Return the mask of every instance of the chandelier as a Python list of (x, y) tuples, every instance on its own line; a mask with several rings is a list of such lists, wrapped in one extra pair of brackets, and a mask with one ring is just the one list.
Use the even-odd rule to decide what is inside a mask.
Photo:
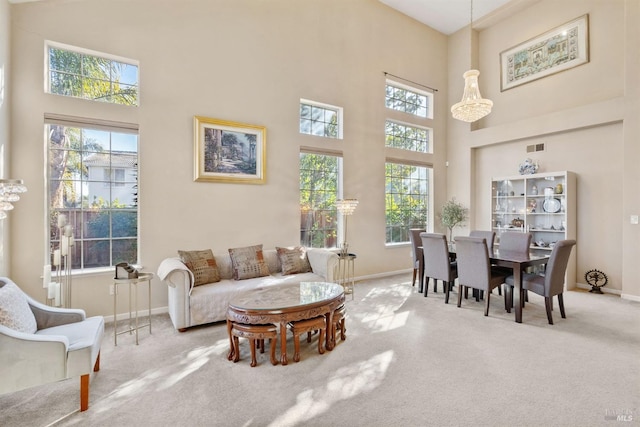
[[(472, 69), (465, 72), (463, 76), (465, 83), (462, 100), (451, 107), (452, 116), (456, 119), (467, 122), (472, 122), (476, 121), (490, 113), (493, 105), (492, 101), (488, 99), (483, 99), (480, 93), (478, 81), (479, 71)], [(471, 0), (471, 17), (469, 29), (470, 33), (470, 60), (471, 58), (472, 41), (473, 5), (473, 0)]]
[(20, 198), (20, 194), (27, 191), (27, 187), (24, 185), (22, 180), (12, 179), (0, 179), (0, 219), (3, 219), (7, 217), (6, 211), (14, 209), (13, 203), (17, 202)]

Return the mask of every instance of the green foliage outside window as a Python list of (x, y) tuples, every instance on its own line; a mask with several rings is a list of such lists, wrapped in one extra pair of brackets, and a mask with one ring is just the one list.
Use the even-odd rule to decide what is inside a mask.
[(409, 242), (409, 228), (426, 228), (426, 223), (428, 211), (428, 169), (424, 167), (395, 163), (386, 163), (386, 188), (385, 192), (386, 196), (385, 210), (386, 214), (386, 243), (398, 243)]

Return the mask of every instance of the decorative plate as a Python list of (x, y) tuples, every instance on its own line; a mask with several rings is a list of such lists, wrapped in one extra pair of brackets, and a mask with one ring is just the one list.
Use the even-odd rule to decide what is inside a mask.
[(560, 211), (561, 207), (561, 202), (559, 199), (553, 198), (548, 198), (544, 200), (543, 205), (543, 209), (545, 212), (552, 213), (556, 213)]

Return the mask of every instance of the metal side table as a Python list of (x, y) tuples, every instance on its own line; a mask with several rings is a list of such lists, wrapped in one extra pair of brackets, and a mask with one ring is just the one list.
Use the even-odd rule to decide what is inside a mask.
[[(136, 345), (138, 345), (138, 331), (142, 328), (149, 327), (149, 332), (151, 335), (151, 310), (150, 306), (151, 298), (151, 281), (154, 276), (154, 273), (139, 273), (138, 278), (126, 279), (114, 279), (113, 308), (114, 306), (114, 345), (117, 346), (117, 336), (126, 333), (135, 333)], [(128, 285), (129, 297), (129, 321), (128, 328), (118, 332), (117, 323), (117, 298), (119, 285)], [(148, 307), (147, 323), (143, 324), (139, 324), (138, 307), (138, 288), (140, 284), (146, 283), (148, 287), (148, 292), (147, 309)]]
[(353, 301), (354, 297), (354, 273), (356, 254), (352, 253), (338, 253), (339, 260), (337, 268), (336, 280), (338, 284), (343, 286), (345, 295), (350, 294)]

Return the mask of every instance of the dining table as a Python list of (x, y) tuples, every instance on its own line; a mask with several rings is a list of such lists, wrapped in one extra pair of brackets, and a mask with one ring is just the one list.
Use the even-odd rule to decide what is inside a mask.
[[(550, 253), (510, 251), (504, 250), (499, 250), (499, 247), (495, 247), (489, 254), (491, 264), (496, 266), (509, 268), (513, 271), (514, 283), (514, 295), (515, 321), (522, 324), (522, 302), (524, 298), (524, 293), (522, 287), (522, 279), (526, 268), (549, 263)], [(419, 272), (420, 276), (419, 289), (423, 289), (424, 281), (424, 256), (419, 263)], [(450, 244), (449, 251), (452, 261), (456, 258), (455, 244)]]

